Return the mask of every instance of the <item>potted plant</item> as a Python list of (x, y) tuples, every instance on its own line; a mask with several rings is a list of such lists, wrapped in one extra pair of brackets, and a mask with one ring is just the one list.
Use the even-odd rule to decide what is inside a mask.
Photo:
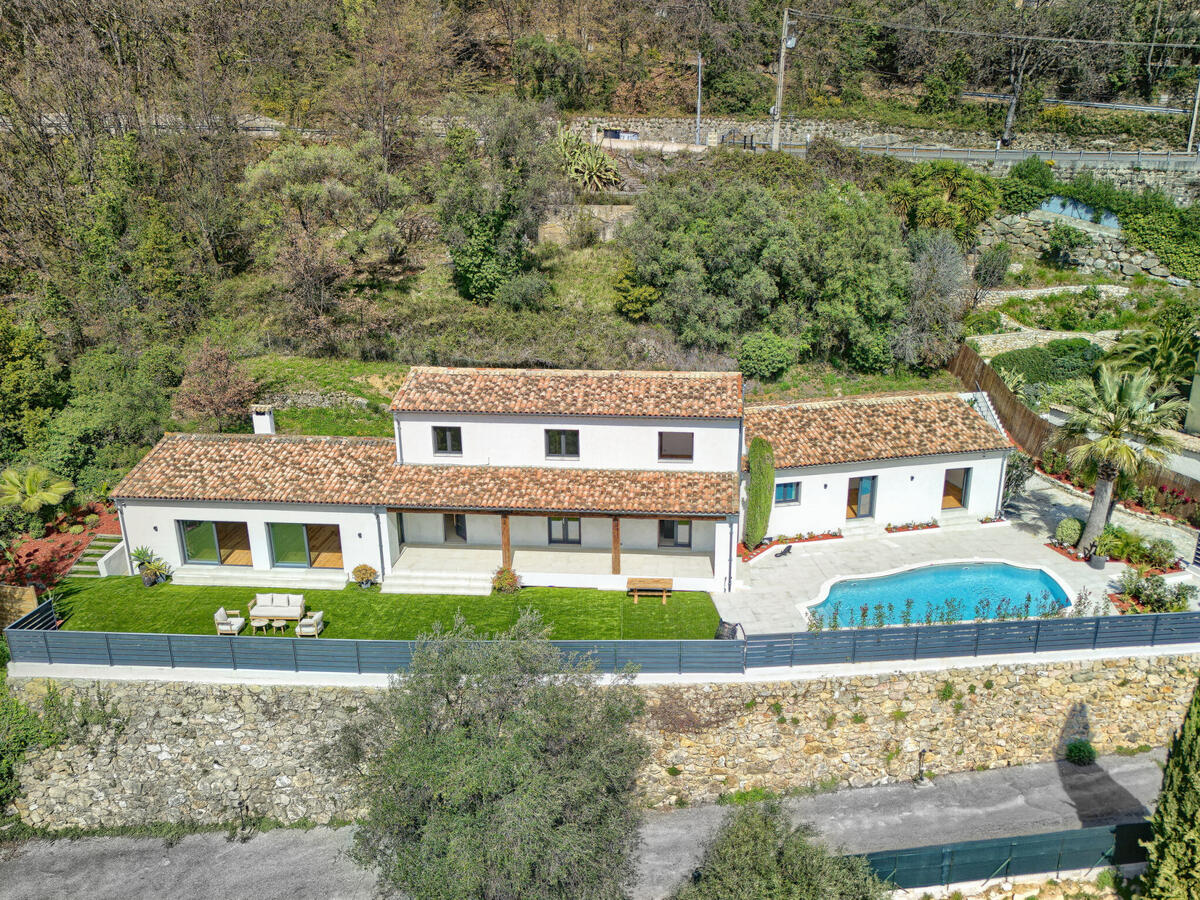
[(156, 558), (154, 553), (148, 547), (142, 546), (132, 550), (130, 556), (137, 568), (139, 572), (148, 564)]
[(171, 575), (171, 568), (166, 562), (156, 557), (155, 557), (140, 567), (142, 580), (144, 585), (148, 587), (165, 581)]
[(352, 577), (359, 587), (365, 589), (376, 583), (379, 576), (377, 571), (371, 566), (365, 564), (361, 564), (352, 569)]

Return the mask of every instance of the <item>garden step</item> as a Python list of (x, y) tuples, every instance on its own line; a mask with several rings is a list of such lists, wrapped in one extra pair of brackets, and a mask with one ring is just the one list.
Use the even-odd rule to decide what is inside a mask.
[(380, 590), (384, 593), (487, 595), (491, 593), (491, 575), (487, 573), (394, 572), (383, 579)]

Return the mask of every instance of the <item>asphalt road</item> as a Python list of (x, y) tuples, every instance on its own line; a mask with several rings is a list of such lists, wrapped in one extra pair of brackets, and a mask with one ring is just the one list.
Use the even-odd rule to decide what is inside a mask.
[[(241, 843), (221, 834), (192, 835), (169, 848), (159, 839), (103, 838), (24, 844), (0, 857), (0, 900), (48, 900), (62, 898), (137, 900), (222, 898), (251, 900), (339, 898), (366, 900), (377, 896), (371, 876), (355, 867), (344, 854), (351, 837), (350, 829), (273, 830)], [(891, 785), (792, 799), (786, 805), (794, 820), (814, 823), (832, 846), (852, 853), (1050, 831), (1136, 820), (1146, 815), (1160, 784), (1162, 751), (1135, 757), (1102, 757), (1098, 766), (1082, 769), (1066, 764), (1045, 764), (940, 777), (929, 786)], [(723, 806), (702, 806), (649, 814), (644, 827), (634, 900), (659, 900), (699, 864), (703, 848), (730, 810)]]

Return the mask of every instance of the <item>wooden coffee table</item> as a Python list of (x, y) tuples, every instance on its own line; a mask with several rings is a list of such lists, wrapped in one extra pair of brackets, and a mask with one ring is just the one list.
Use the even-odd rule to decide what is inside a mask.
[(285, 632), (289, 621), (286, 619), (276, 618), (271, 621), (272, 630), (276, 633)]
[(265, 635), (269, 620), (265, 618), (255, 617), (257, 618), (251, 618), (250, 622), (252, 630), (252, 633), (256, 633), (261, 629), (264, 635)]

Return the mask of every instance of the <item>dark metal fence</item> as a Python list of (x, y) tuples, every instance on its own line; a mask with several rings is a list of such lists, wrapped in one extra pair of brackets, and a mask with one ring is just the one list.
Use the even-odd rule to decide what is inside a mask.
[(916, 888), (995, 879), (1001, 880), (1022, 875), (1059, 873), (1072, 870), (1085, 870), (1144, 862), (1147, 854), (1138, 842), (1150, 837), (1150, 824), (1143, 822), (1113, 826), (1103, 826), (1009, 838), (993, 839), (865, 854), (864, 858), (880, 876), (901, 888)]
[[(631, 665), (643, 673), (740, 673), (756, 668), (920, 659), (1200, 643), (1200, 613), (1157, 614), (971, 623), (756, 635), (740, 640), (708, 640), (554, 641), (564, 653), (591, 655), (600, 671), (613, 673)], [(97, 632), (56, 630), (52, 605), (47, 601), (5, 630), (12, 661), (34, 663), (382, 673), (408, 669), (415, 641)]]
[(1070, 650), (1085, 650), (1200, 642), (1200, 613), (1159, 614), (966, 623), (946, 625), (848, 629), (810, 633), (789, 633), (747, 636), (746, 643), (746, 668), (902, 660)]

